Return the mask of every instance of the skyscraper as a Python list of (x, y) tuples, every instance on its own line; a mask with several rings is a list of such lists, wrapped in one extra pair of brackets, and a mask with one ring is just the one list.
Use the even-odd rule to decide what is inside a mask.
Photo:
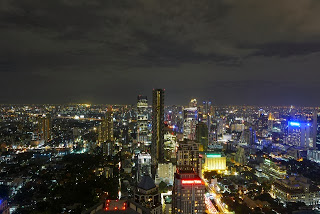
[(317, 136), (318, 122), (318, 112), (315, 108), (313, 112), (312, 126), (312, 130), (313, 144), (313, 148), (316, 149), (317, 140)]
[(154, 179), (155, 177), (156, 171), (158, 162), (159, 163), (163, 163), (164, 161), (164, 89), (154, 89), (153, 91), (153, 95), (152, 116), (152, 142), (151, 147), (152, 169), (152, 175)]
[(113, 147), (113, 139), (114, 141), (113, 134), (113, 111), (111, 106), (109, 106), (107, 110), (106, 114), (102, 121), (101, 125), (99, 127), (99, 133), (98, 140), (100, 144), (102, 144), (104, 154), (107, 155), (112, 155)]
[(52, 136), (51, 134), (52, 130), (52, 123), (51, 116), (49, 115), (39, 115), (38, 118), (38, 130), (39, 136), (41, 141), (47, 142), (51, 140)]
[(210, 133), (211, 121), (211, 115), (212, 105), (210, 101), (204, 101), (203, 104), (203, 120), (204, 118), (203, 122), (205, 122), (207, 126), (208, 130), (209, 134)]
[(288, 124), (288, 135), (286, 139), (286, 143), (289, 145), (293, 146), (297, 146), (302, 148), (306, 148), (313, 147), (313, 140), (312, 131), (310, 123), (309, 123), (305, 121), (289, 121)]
[(139, 143), (144, 144), (147, 142), (148, 138), (148, 103), (147, 96), (145, 96), (139, 95), (137, 99), (137, 138)]
[(177, 150), (177, 169), (180, 170), (189, 170), (193, 171), (201, 177), (202, 160), (199, 156), (199, 144), (194, 141), (188, 140), (184, 140), (186, 141), (179, 142), (179, 146)]
[(199, 122), (196, 126), (196, 140), (199, 144), (200, 142), (201, 151), (207, 151), (208, 147), (208, 129), (206, 124), (202, 122)]
[(205, 186), (201, 178), (192, 171), (179, 171), (175, 175), (173, 191), (173, 208), (172, 210), (174, 214), (200, 214), (205, 213)]
[(184, 114), (183, 133), (183, 137), (186, 139), (194, 140), (195, 138), (195, 133), (196, 125), (198, 121), (198, 114), (197, 107), (192, 107), (188, 108), (185, 108), (184, 110)]

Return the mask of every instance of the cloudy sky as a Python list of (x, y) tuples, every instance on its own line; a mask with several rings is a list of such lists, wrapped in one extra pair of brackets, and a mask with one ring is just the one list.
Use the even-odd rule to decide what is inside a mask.
[(217, 104), (239, 104), (320, 105), (320, 0), (314, 0), (116, 0), (0, 0), (0, 103), (57, 103), (80, 102), (103, 103), (134, 103), (138, 94), (148, 95), (150, 101), (152, 88), (166, 88), (166, 104), (187, 104), (190, 98), (195, 97), (201, 100), (211, 100)]

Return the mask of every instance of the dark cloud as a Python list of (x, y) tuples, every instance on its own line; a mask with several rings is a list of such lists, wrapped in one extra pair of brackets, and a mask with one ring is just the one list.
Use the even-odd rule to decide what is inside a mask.
[[(0, 95), (0, 102), (61, 102), (89, 100), (102, 103), (123, 103), (134, 102), (136, 93), (149, 93), (153, 87), (167, 87), (167, 92), (181, 98), (168, 98), (169, 102), (185, 103), (189, 96), (216, 100), (221, 103), (266, 102), (274, 103), (303, 102), (311, 104), (318, 104), (310, 90), (318, 89), (316, 83), (310, 88), (310, 81), (317, 81), (320, 77), (317, 71), (320, 51), (320, 2), (316, 0), (273, 0), (267, 1), (245, 0), (203, 0), (199, 1), (187, 0), (60, 0), (53, 1), (35, 0), (24, 1), (15, 0), (0, 0), (0, 73), (3, 79), (8, 79), (0, 87), (3, 92), (10, 88), (10, 92)], [(287, 94), (296, 87), (297, 101)], [(309, 73), (302, 79), (301, 72)], [(268, 94), (261, 97), (259, 93)]]

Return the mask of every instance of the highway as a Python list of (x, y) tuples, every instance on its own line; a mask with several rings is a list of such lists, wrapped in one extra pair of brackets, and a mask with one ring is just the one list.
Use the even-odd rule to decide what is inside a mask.
[(214, 188), (212, 187), (204, 180), (206, 188), (207, 188), (211, 196), (212, 194), (214, 199), (214, 200), (218, 207), (219, 211), (219, 213), (230, 213), (221, 203), (221, 195), (217, 193), (216, 192)]

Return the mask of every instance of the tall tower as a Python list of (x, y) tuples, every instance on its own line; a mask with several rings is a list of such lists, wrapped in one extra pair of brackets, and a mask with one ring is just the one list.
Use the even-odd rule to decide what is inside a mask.
[(313, 145), (313, 149), (316, 149), (317, 139), (317, 129), (318, 125), (317, 120), (318, 122), (318, 111), (315, 109), (314, 108), (313, 115), (312, 131)]
[(202, 122), (206, 122), (207, 128), (208, 128), (208, 132), (210, 133), (211, 121), (211, 113), (212, 105), (210, 101), (204, 101), (203, 104), (203, 116), (205, 120), (205, 121)]
[(195, 135), (196, 125), (198, 121), (198, 114), (197, 107), (188, 107), (190, 108), (185, 108), (183, 112), (184, 114), (183, 133), (183, 137), (186, 139), (194, 140), (195, 139)]
[(138, 137), (137, 135), (138, 142), (144, 144), (148, 139), (148, 103), (147, 96), (145, 96), (139, 95), (137, 99), (137, 131)]
[(113, 111), (111, 106), (109, 106), (106, 113), (105, 117), (103, 119), (101, 124), (99, 128), (99, 135), (98, 140), (100, 144), (102, 144), (104, 154), (107, 155), (112, 155), (113, 147), (113, 139), (114, 141), (113, 132)]
[(151, 148), (152, 168), (151, 170), (153, 178), (155, 178), (156, 171), (157, 167), (157, 164), (160, 163), (164, 162), (164, 89), (154, 89), (153, 92), (152, 118), (152, 141)]
[(43, 116), (38, 116), (38, 131), (40, 138), (40, 140), (44, 140), (42, 141), (47, 142), (51, 140), (52, 124), (51, 116), (49, 115), (41, 115)]

